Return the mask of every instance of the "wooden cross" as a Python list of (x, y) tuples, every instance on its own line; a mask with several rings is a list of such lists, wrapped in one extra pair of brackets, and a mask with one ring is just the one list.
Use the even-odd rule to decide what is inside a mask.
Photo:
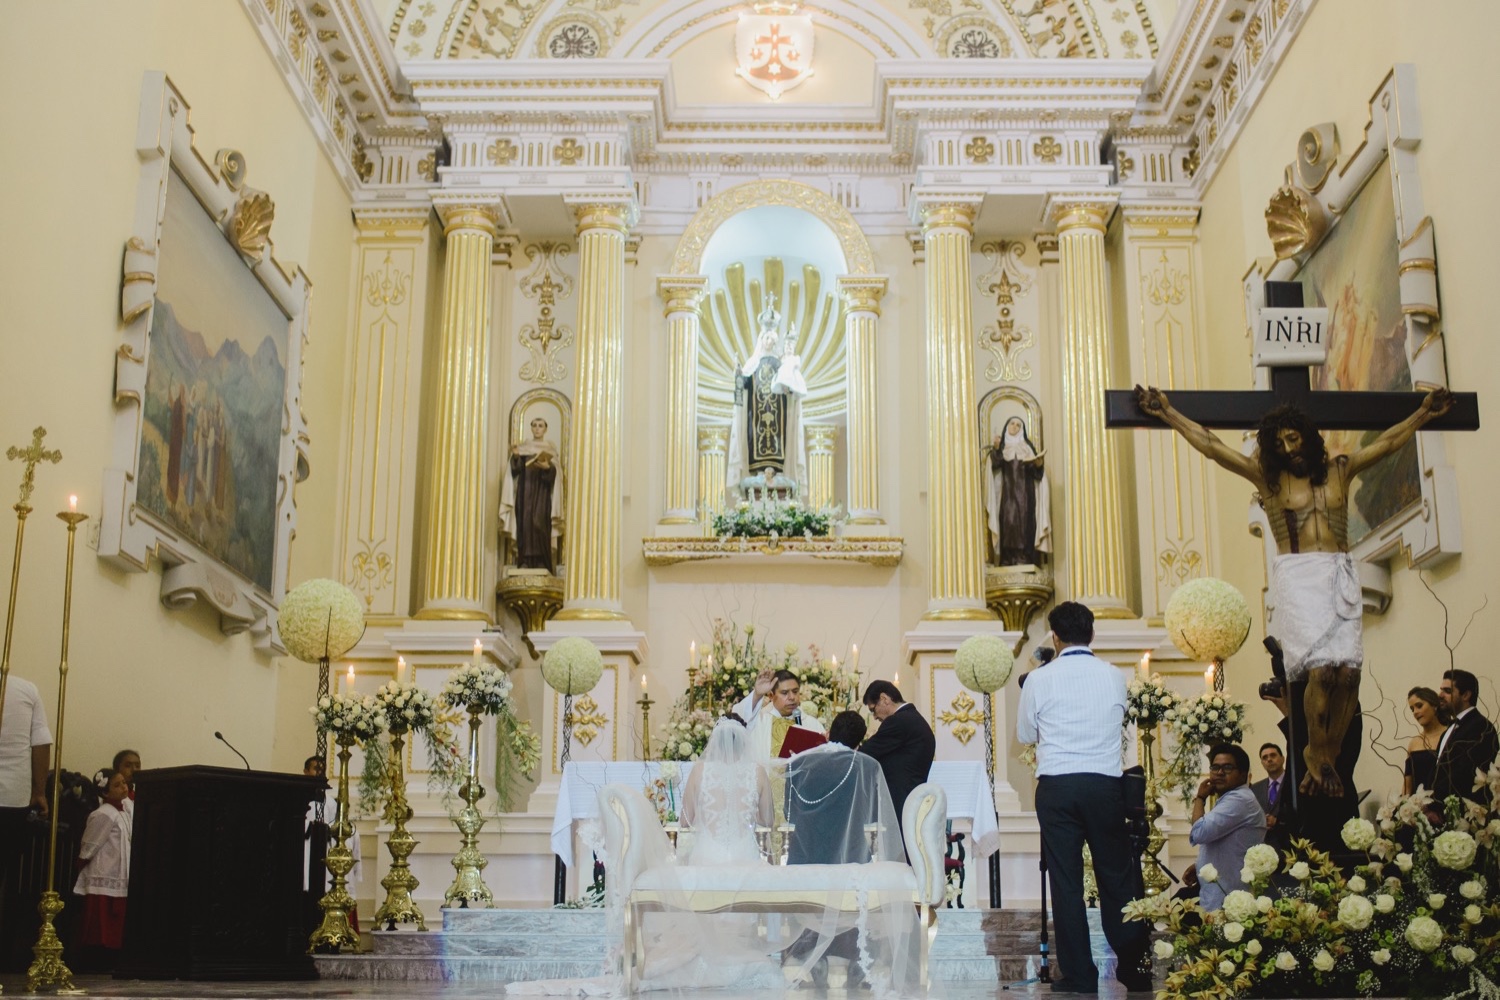
[[(1271, 369), (1271, 390), (1240, 391), (1168, 390), (1173, 408), (1207, 428), (1256, 429), (1265, 413), (1282, 404), (1296, 405), (1319, 430), (1384, 430), (1415, 413), (1427, 394), (1423, 391), (1313, 391), (1308, 367), (1279, 367)], [(1106, 390), (1106, 427), (1166, 428), (1161, 419), (1140, 409), (1134, 390)], [(1476, 392), (1452, 393), (1453, 404), (1448, 412), (1427, 422), (1420, 430), (1476, 431), (1480, 426)], [(1267, 307), (1294, 308), (1303, 306), (1300, 282), (1266, 282)]]
[(12, 446), (7, 449), (6, 456), (8, 460), (22, 460), (25, 466), (21, 488), (20, 499), (16, 507), (19, 512), (23, 507), (29, 512), (29, 500), (34, 488), (34, 467), (41, 462), (59, 463), (63, 455), (57, 450), (46, 450), (41, 443), (47, 432), (44, 427), (38, 427), (34, 430), (31, 446), (24, 448)]

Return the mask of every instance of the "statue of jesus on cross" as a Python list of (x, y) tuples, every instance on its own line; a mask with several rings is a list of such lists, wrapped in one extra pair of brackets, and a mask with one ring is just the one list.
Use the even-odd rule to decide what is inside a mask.
[(1363, 656), (1361, 634), (1362, 596), (1347, 537), (1347, 510), (1351, 482), (1358, 473), (1400, 449), (1426, 423), (1449, 412), (1454, 397), (1444, 387), (1429, 391), (1414, 412), (1350, 455), (1329, 455), (1317, 426), (1295, 406), (1284, 405), (1267, 412), (1258, 425), (1256, 453), (1246, 456), (1228, 447), (1217, 435), (1173, 407), (1166, 394), (1157, 388), (1134, 387), (1139, 409), (1164, 421), (1202, 455), (1254, 484), (1277, 544), (1267, 609), (1267, 632), (1281, 641), (1289, 683), (1307, 681), (1303, 702), (1307, 723), (1306, 770), (1299, 789), (1305, 793), (1341, 797), (1344, 788), (1335, 768), (1340, 743), (1356, 709)]

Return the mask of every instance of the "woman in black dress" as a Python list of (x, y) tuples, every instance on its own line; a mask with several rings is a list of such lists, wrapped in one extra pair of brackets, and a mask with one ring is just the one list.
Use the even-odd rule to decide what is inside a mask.
[(1434, 784), (1437, 762), (1437, 752), (1448, 723), (1446, 714), (1440, 706), (1438, 695), (1431, 688), (1416, 686), (1408, 692), (1408, 706), (1421, 731), (1409, 741), (1403, 792), (1409, 796), (1420, 786), (1431, 790)]

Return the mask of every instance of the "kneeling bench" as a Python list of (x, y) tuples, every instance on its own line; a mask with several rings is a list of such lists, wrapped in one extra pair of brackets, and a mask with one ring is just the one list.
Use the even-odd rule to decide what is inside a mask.
[(600, 810), (612, 858), (618, 852), (619, 885), (629, 886), (625, 907), (625, 977), (628, 990), (634, 991), (644, 959), (643, 917), (646, 913), (665, 910), (706, 914), (729, 912), (762, 913), (823, 913), (830, 908), (850, 915), (897, 906), (915, 906), (919, 920), (919, 981), (924, 990), (928, 983), (928, 955), (935, 928), (933, 909), (945, 900), (946, 794), (940, 786), (926, 782), (912, 791), (904, 805), (902, 821), (904, 840), (911, 864), (884, 861), (861, 864), (765, 866), (764, 872), (757, 870), (754, 885), (745, 885), (743, 867), (658, 865), (641, 869), (643, 846), (652, 826), (661, 829), (655, 811), (637, 790), (613, 784), (600, 790)]

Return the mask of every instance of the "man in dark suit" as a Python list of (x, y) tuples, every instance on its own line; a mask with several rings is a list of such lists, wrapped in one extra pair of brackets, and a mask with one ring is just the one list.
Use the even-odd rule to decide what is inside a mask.
[(1487, 785), (1474, 791), (1476, 770), (1487, 771), (1500, 749), (1500, 744), (1495, 725), (1477, 710), (1478, 682), (1474, 674), (1463, 669), (1451, 669), (1444, 672), (1438, 695), (1442, 706), (1456, 719), (1440, 740), (1436, 775), (1433, 790), (1434, 803), (1439, 809), (1446, 796), (1454, 795), (1488, 804), (1491, 796)]
[(1282, 792), (1282, 785), (1285, 774), (1285, 758), (1278, 744), (1268, 742), (1261, 746), (1258, 753), (1259, 758), (1266, 772), (1266, 778), (1251, 783), (1250, 788), (1267, 817), (1271, 817)]
[(929, 724), (912, 705), (905, 703), (899, 690), (890, 681), (876, 680), (867, 685), (862, 702), (880, 724), (875, 734), (860, 745), (860, 751), (876, 759), (881, 766), (893, 804), (897, 821), (901, 821), (905, 801), (913, 789), (927, 780), (935, 754), (935, 737)]

